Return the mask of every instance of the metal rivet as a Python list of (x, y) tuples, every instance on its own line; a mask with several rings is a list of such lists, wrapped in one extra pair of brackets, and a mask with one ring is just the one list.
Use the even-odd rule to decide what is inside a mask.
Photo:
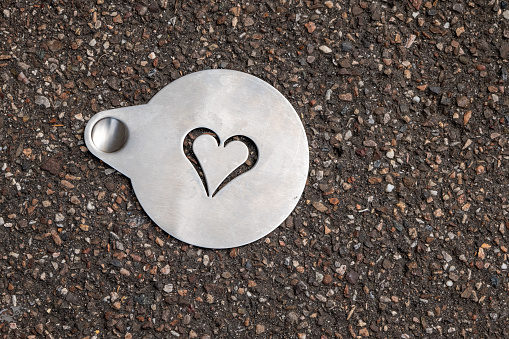
[(127, 140), (127, 128), (125, 124), (121, 121), (116, 118), (108, 117), (100, 120), (94, 125), (91, 134), (91, 138), (95, 146), (101, 151), (106, 153), (110, 153), (115, 152), (119, 150), (123, 147)]

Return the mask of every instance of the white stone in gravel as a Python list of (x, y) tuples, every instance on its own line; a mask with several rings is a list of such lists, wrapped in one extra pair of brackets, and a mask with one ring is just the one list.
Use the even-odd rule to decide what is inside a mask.
[(421, 101), (420, 97), (416, 96), (414, 97), (413, 97), (412, 101), (417, 104)]
[(151, 52), (148, 56), (148, 58), (152, 60), (156, 58), (156, 56), (154, 52)]
[(394, 157), (394, 150), (390, 149), (386, 154), (386, 155), (389, 159), (393, 159)]
[(65, 217), (62, 213), (57, 213), (55, 216), (55, 220), (56, 222), (60, 222), (64, 221)]
[(443, 255), (445, 261), (448, 262), (452, 261), (452, 257), (447, 253), (448, 252), (442, 251), (442, 255)]
[(326, 91), (326, 95), (325, 97), (326, 101), (329, 101), (331, 98), (332, 91), (333, 90), (329, 89)]
[(385, 191), (390, 193), (391, 192), (392, 192), (395, 187), (395, 186), (391, 184), (387, 184)]
[(322, 180), (324, 176), (324, 172), (322, 171), (317, 171), (316, 178), (318, 180)]
[(322, 51), (324, 53), (331, 53), (332, 51), (332, 49), (330, 47), (323, 45), (319, 47), (320, 51)]
[(349, 130), (345, 133), (344, 140), (347, 141), (352, 137), (352, 133), (351, 130)]
[(93, 39), (89, 42), (89, 44), (92, 48), (93, 47), (97, 44), (97, 42), (95, 38)]
[(509, 10), (505, 10), (502, 15), (503, 15), (504, 18), (508, 20), (509, 20)]
[(95, 209), (95, 207), (91, 201), (90, 200), (87, 204), (87, 210), (91, 211)]
[(453, 282), (450, 280), (449, 279), (446, 283), (447, 286), (449, 287), (453, 286)]
[(336, 273), (338, 273), (340, 275), (344, 275), (347, 269), (347, 266), (345, 265), (341, 265), (337, 270), (336, 268)]
[(163, 289), (163, 291), (167, 293), (171, 293), (173, 290), (173, 284), (166, 284)]
[(506, 262), (505, 264), (504, 262), (501, 266), (501, 269), (506, 270), (507, 268)]
[(171, 269), (169, 265), (164, 266), (166, 267), (161, 268), (161, 273), (165, 275), (168, 275), (171, 271)]
[(35, 101), (36, 104), (40, 106), (44, 106), (45, 108), (49, 108), (51, 105), (49, 99), (43, 96), (36, 96)]
[(5, 223), (3, 218), (1, 216), (0, 219), (0, 226), (3, 226), (4, 224)]
[(324, 303), (327, 302), (327, 298), (320, 294), (318, 294), (316, 295), (316, 299), (320, 300), (319, 301)]

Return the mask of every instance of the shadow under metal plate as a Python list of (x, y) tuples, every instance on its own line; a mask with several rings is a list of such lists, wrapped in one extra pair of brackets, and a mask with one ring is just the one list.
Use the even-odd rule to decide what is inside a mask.
[[(277, 228), (294, 209), (303, 191), (307, 179), (309, 155), (306, 135), (299, 117), (291, 105), (275, 88), (255, 77), (241, 72), (228, 70), (207, 70), (190, 74), (167, 85), (150, 100), (148, 104), (104, 111), (97, 114), (88, 122), (85, 131), (85, 142), (91, 153), (131, 179), (134, 190), (141, 205), (153, 221), (169, 234), (189, 244), (210, 248), (229, 248), (244, 245), (259, 239)], [(258, 157), (254, 166), (234, 178), (221, 188), (217, 189), (225, 179), (249, 157), (248, 145), (232, 136), (246, 137), (255, 144)], [(195, 166), (185, 154), (183, 144), (189, 133), (199, 127), (215, 132), (215, 136), (203, 133), (193, 141), (192, 149), (205, 178), (203, 182)]]

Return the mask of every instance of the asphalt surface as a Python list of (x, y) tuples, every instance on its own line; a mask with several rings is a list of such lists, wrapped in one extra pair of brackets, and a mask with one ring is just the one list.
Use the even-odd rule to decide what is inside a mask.
[[(410, 338), (421, 337), (506, 338), (509, 334), (508, 288), (509, 178), (509, 100), (506, 95), (509, 51), (509, 9), (506, 1), (493, 0), (451, 1), (224, 1), (24, 1), (3, 0), (0, 9), (0, 338)], [(167, 235), (148, 218), (138, 202), (129, 180), (96, 158), (86, 148), (82, 137), (87, 121), (98, 111), (146, 103), (164, 86), (185, 75), (204, 69), (230, 68), (257, 76), (279, 90), (294, 106), (306, 130), (310, 154), (309, 180), (297, 208), (279, 228), (257, 242), (227, 251), (192, 247)]]

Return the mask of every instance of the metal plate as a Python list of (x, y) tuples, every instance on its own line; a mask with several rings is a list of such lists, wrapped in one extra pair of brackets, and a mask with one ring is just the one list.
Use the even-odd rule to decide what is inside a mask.
[[(171, 83), (154, 96), (148, 104), (99, 112), (88, 123), (85, 130), (85, 142), (90, 152), (131, 179), (134, 190), (141, 205), (153, 221), (172, 236), (193, 245), (210, 248), (229, 248), (248, 244), (268, 234), (281, 224), (295, 207), (303, 191), (307, 179), (309, 155), (305, 131), (297, 114), (289, 102), (274, 87), (253, 76), (232, 70), (208, 70), (190, 74)], [(214, 133), (200, 135), (193, 141), (192, 148), (205, 177), (205, 183), (184, 151), (184, 141), (190, 132), (198, 128), (206, 128)], [(217, 190), (228, 176), (249, 157), (248, 144), (232, 136), (241, 136), (255, 144), (258, 157), (255, 164)]]

